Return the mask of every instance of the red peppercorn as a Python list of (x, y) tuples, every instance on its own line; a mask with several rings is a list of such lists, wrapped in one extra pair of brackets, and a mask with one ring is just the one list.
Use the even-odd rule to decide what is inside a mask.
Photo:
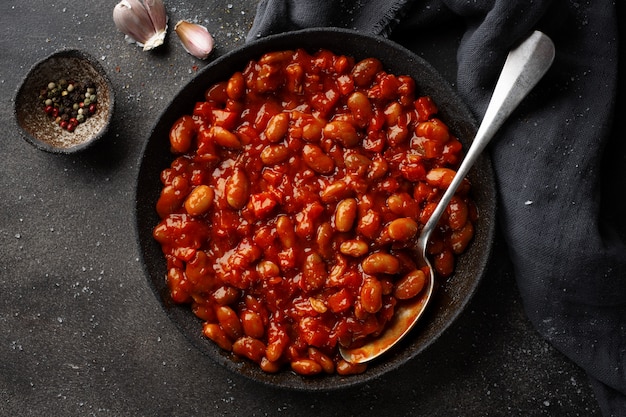
[(94, 102), (85, 102), (85, 97), (95, 101), (96, 89), (91, 82), (78, 82), (62, 79), (57, 82), (51, 82), (47, 84), (46, 88), (42, 88), (39, 93), (39, 99), (42, 100), (44, 113), (50, 117), (56, 124), (70, 132), (74, 131), (77, 127), (91, 116), (95, 114), (97, 110), (97, 104)]

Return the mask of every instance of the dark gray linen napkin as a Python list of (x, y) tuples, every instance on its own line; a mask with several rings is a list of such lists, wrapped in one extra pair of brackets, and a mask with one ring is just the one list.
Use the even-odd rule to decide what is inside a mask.
[(589, 375), (603, 414), (607, 416), (626, 416), (626, 241), (615, 230), (606, 197), (601, 197), (602, 185), (612, 180), (604, 178), (603, 161), (620, 161), (603, 156), (607, 143), (625, 137), (624, 119), (615, 115), (624, 110), (624, 85), (618, 82), (618, 41), (626, 42), (626, 26), (619, 31), (618, 24), (626, 24), (625, 4), (608, 0), (589, 2), (536, 0), (532, 2), (517, 0), (341, 0), (261, 0), (248, 40), (275, 33), (309, 27), (330, 26), (346, 27), (369, 33), (387, 36), (403, 44), (402, 37), (436, 25), (439, 31), (462, 25), (464, 32), (457, 53), (457, 89), (479, 120), (484, 112), (496, 79), (509, 49), (534, 29), (541, 29), (554, 40), (557, 50), (555, 63), (543, 81), (502, 129), (498, 139), (490, 148), (499, 191), (499, 222), (508, 246), (526, 313), (538, 331), (557, 348), (583, 368)]

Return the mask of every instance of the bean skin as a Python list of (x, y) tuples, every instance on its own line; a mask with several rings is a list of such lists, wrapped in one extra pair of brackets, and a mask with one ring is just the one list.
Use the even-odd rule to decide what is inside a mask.
[(221, 328), (219, 324), (209, 323), (205, 323), (203, 327), (203, 334), (208, 338), (213, 341), (221, 348), (228, 351), (232, 350), (232, 343), (225, 331)]
[(369, 209), (364, 215), (359, 218), (357, 226), (357, 232), (365, 237), (370, 239), (374, 239), (378, 234), (380, 230), (381, 226), (381, 217), (379, 212)]
[(235, 302), (239, 298), (240, 294), (239, 290), (231, 286), (222, 286), (215, 290), (212, 296), (215, 301), (219, 304), (224, 306), (229, 305)]
[(273, 165), (282, 162), (286, 160), (291, 157), (291, 152), (287, 146), (283, 145), (271, 145), (266, 147), (265, 147), (261, 153), (260, 157), (262, 161), (265, 165)]
[(377, 158), (372, 160), (371, 170), (368, 173), (368, 179), (373, 180), (377, 180), (383, 178), (387, 174), (388, 170), (388, 163), (383, 159)]
[(336, 372), (340, 375), (346, 376), (349, 375), (360, 374), (366, 371), (368, 365), (364, 363), (360, 364), (355, 364), (348, 362), (344, 360), (339, 360), (336, 367)]
[(393, 126), (397, 124), (400, 117), (404, 111), (400, 103), (396, 102), (392, 102), (384, 111), (386, 122), (388, 126)]
[(248, 336), (253, 338), (260, 339), (265, 334), (265, 329), (263, 321), (260, 315), (250, 310), (247, 310), (241, 313), (241, 321), (244, 334)]
[(205, 92), (205, 101), (220, 104), (224, 104), (229, 99), (227, 92), (228, 81), (222, 81), (224, 82), (219, 82), (208, 88)]
[(316, 234), (316, 241), (319, 253), (322, 257), (326, 259), (330, 259), (333, 255), (333, 244), (334, 232), (332, 226), (329, 222), (323, 222), (318, 228)]
[(366, 126), (373, 114), (372, 110), (372, 106), (369, 99), (367, 95), (362, 92), (355, 92), (350, 95), (347, 101), (347, 105), (353, 114), (356, 120), (360, 126)]
[(240, 209), (244, 207), (250, 197), (249, 192), (249, 181), (244, 171), (236, 169), (229, 178), (225, 186), (227, 202), (233, 209)]
[(235, 134), (221, 126), (212, 126), (210, 129), (209, 134), (217, 144), (224, 147), (234, 149), (239, 149), (242, 145), (239, 139)]
[(337, 120), (329, 123), (324, 127), (323, 132), (325, 137), (336, 141), (346, 148), (355, 147), (359, 141), (359, 137), (354, 125), (346, 121)]
[(463, 227), (453, 232), (450, 238), (450, 244), (453, 252), (458, 255), (464, 252), (471, 241), (474, 235), (474, 227), (472, 222), (467, 221)]
[(266, 279), (279, 276), (280, 272), (279, 266), (275, 263), (269, 260), (265, 260), (258, 263), (256, 268), (259, 275), (262, 279)]
[(350, 231), (353, 227), (356, 219), (357, 213), (357, 202), (354, 198), (345, 199), (338, 203), (335, 211), (334, 218), (335, 227), (338, 231), (343, 232)]
[(417, 218), (420, 212), (419, 206), (415, 200), (407, 193), (400, 192), (402, 193), (395, 193), (389, 196), (387, 200), (387, 205), (391, 212), (399, 216), (411, 218)]
[(326, 268), (325, 263), (320, 255), (316, 253), (311, 253), (306, 258), (302, 270), (302, 278), (300, 282), (301, 288), (306, 292), (311, 292), (322, 288), (327, 279), (328, 275)]
[(283, 341), (281, 340), (277, 340), (269, 343), (266, 349), (266, 356), (270, 362), (274, 362), (279, 361), (286, 347), (288, 340)]
[(305, 71), (300, 64), (293, 63), (288, 65), (285, 69), (286, 75), (286, 82), (285, 84), (287, 91), (297, 94), (301, 94), (303, 90), (303, 86), (302, 83), (304, 76)]
[(284, 329), (279, 325), (274, 322), (270, 322), (267, 330), (268, 336), (268, 344), (266, 350), (266, 356), (270, 362), (274, 362), (278, 361), (283, 355), (289, 345), (290, 339), (288, 335)]
[(281, 243), (284, 248), (291, 248), (295, 246), (297, 237), (295, 231), (293, 222), (288, 216), (279, 216), (276, 220), (276, 230), (279, 237)]
[(160, 195), (156, 205), (156, 210), (160, 217), (164, 218), (178, 210), (183, 202), (184, 194), (173, 185), (168, 185), (163, 188)]
[(352, 75), (354, 79), (355, 84), (359, 86), (364, 86), (369, 85), (373, 81), (376, 74), (382, 70), (383, 66), (379, 60), (375, 58), (366, 58), (355, 65), (352, 71)]
[(195, 252), (193, 258), (188, 261), (185, 270), (186, 277), (191, 282), (199, 286), (203, 283), (210, 285), (211, 281), (210, 277), (213, 271), (213, 269), (208, 257), (205, 252), (200, 250)]
[(169, 136), (172, 152), (177, 153), (183, 153), (188, 151), (197, 132), (197, 128), (193, 119), (191, 116), (184, 115), (176, 121), (170, 130)]
[(281, 363), (277, 362), (272, 362), (267, 359), (267, 357), (263, 357), (260, 362), (259, 365), (261, 369), (265, 372), (270, 373), (275, 373), (279, 372), (282, 368)]
[(434, 267), (438, 275), (442, 277), (447, 277), (451, 275), (454, 269), (454, 265), (455, 261), (453, 253), (451, 250), (445, 250), (434, 257)]
[(361, 265), (364, 272), (371, 275), (380, 274), (397, 274), (400, 270), (400, 263), (397, 258), (390, 254), (382, 252), (377, 252), (370, 255), (365, 259), (363, 261)]
[(447, 189), (452, 181), (456, 173), (457, 172), (449, 168), (442, 168), (434, 168), (427, 173), (426, 180), (428, 184), (434, 187), (441, 189)]
[(317, 228), (316, 226), (323, 220), (322, 215), (324, 212), (324, 207), (318, 202), (306, 205), (303, 211), (296, 215), (297, 226), (296, 227), (296, 233), (300, 238), (301, 240), (310, 241), (314, 239)]
[(302, 128), (302, 138), (310, 142), (318, 142), (321, 138), (324, 125), (322, 121), (316, 120), (312, 120), (306, 124)]
[(335, 164), (333, 159), (324, 153), (322, 149), (316, 145), (310, 144), (306, 144), (303, 148), (302, 153), (303, 159), (306, 164), (313, 170), (321, 174), (329, 174), (333, 172), (335, 168)]
[(214, 190), (210, 186), (204, 185), (200, 185), (192, 190), (185, 201), (184, 205), (187, 212), (192, 215), (201, 215), (205, 213), (209, 210), (213, 203), (214, 195)]
[(265, 129), (265, 135), (267, 139), (271, 142), (275, 143), (281, 141), (287, 133), (289, 126), (290, 116), (289, 118), (289, 113), (282, 112), (275, 115), (269, 120), (267, 125)]
[(244, 95), (245, 91), (245, 80), (241, 72), (236, 72), (229, 80), (226, 89), (226, 93), (230, 99), (234, 100), (238, 100)]
[(308, 347), (308, 355), (310, 359), (316, 362), (321, 366), (323, 371), (328, 374), (334, 373), (335, 367), (333, 360), (318, 349), (314, 347)]
[(353, 257), (360, 257), (368, 253), (369, 247), (366, 242), (361, 240), (354, 239), (352, 240), (348, 240), (341, 243), (340, 248), (340, 252), (345, 255)]
[(322, 202), (326, 203), (330, 203), (337, 202), (344, 198), (349, 197), (355, 192), (351, 189), (345, 181), (336, 181), (329, 185), (324, 189), (320, 193), (320, 198)]
[(313, 360), (309, 359), (299, 359), (291, 362), (291, 366), (292, 370), (298, 374), (308, 376), (316, 375), (322, 372), (323, 370), (322, 366), (318, 363)]
[(235, 311), (231, 307), (227, 306), (219, 306), (216, 310), (217, 318), (221, 327), (231, 339), (236, 339), (242, 336), (242, 328), (240, 320)]
[(370, 277), (365, 279), (360, 292), (360, 297), (361, 305), (365, 311), (372, 314), (378, 312), (382, 307), (382, 286), (379, 280), (372, 277)]
[(321, 314), (325, 313), (328, 309), (323, 301), (317, 298), (313, 297), (309, 297), (309, 302), (313, 310)]
[(366, 156), (359, 153), (350, 153), (345, 159), (346, 168), (353, 171), (359, 175), (366, 175), (369, 169), (372, 164), (372, 160)]
[(238, 339), (233, 343), (232, 348), (233, 353), (239, 356), (248, 358), (254, 362), (260, 363), (265, 354), (266, 348), (262, 341), (248, 336), (245, 336)]
[(293, 51), (288, 50), (284, 51), (277, 51), (265, 53), (259, 60), (259, 64), (273, 64), (283, 62), (289, 59), (293, 56)]
[(394, 296), (399, 300), (411, 299), (420, 293), (426, 284), (426, 276), (422, 270), (416, 269), (407, 274), (395, 284)]
[(415, 129), (417, 136), (423, 136), (440, 143), (445, 143), (450, 139), (450, 135), (447, 126), (437, 119), (433, 119), (419, 124)]
[(415, 236), (418, 231), (418, 225), (416, 221), (408, 217), (404, 217), (393, 220), (388, 226), (387, 230), (391, 239), (399, 241), (405, 241), (410, 239)]
[(466, 224), (468, 220), (469, 216), (469, 210), (467, 205), (462, 199), (455, 195), (452, 198), (449, 204), (447, 209), (449, 226), (454, 230), (459, 230), (463, 228)]

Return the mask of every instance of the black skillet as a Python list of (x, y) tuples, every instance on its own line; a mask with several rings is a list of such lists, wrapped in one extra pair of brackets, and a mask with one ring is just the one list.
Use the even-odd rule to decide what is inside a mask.
[(458, 260), (455, 273), (438, 289), (427, 312), (410, 335), (389, 353), (371, 363), (365, 373), (346, 377), (336, 375), (312, 377), (302, 377), (288, 370), (275, 374), (264, 373), (257, 366), (223, 351), (202, 335), (202, 325), (187, 305), (176, 305), (169, 298), (165, 280), (166, 266), (160, 247), (152, 238), (152, 230), (159, 220), (154, 208), (161, 189), (160, 171), (169, 166), (173, 158), (169, 151), (168, 131), (178, 117), (192, 111), (195, 101), (202, 101), (205, 89), (216, 82), (228, 79), (235, 71), (242, 70), (249, 60), (258, 58), (265, 52), (299, 48), (303, 48), (313, 52), (323, 48), (359, 59), (375, 57), (381, 60), (389, 73), (411, 75), (416, 82), (417, 94), (431, 96), (440, 108), (439, 116), (466, 147), (476, 131), (476, 123), (470, 112), (452, 88), (431, 65), (408, 50), (386, 39), (335, 28), (310, 29), (270, 36), (248, 44), (215, 60), (190, 81), (169, 104), (159, 118), (151, 132), (141, 156), (136, 192), (136, 229), (143, 264), (150, 286), (161, 303), (165, 312), (192, 344), (219, 364), (239, 374), (265, 384), (289, 389), (317, 391), (349, 387), (366, 382), (401, 366), (418, 355), (435, 341), (459, 316), (476, 290), (488, 263), (495, 230), (496, 193), (492, 168), (487, 154), (482, 155), (469, 175), (472, 185), (473, 196), (480, 214), (479, 220), (475, 226), (475, 237), (468, 249)]

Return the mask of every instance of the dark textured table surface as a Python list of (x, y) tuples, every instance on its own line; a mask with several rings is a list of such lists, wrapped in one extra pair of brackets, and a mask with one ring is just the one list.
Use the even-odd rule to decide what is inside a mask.
[[(406, 366), (364, 386), (326, 393), (286, 392), (249, 381), (219, 367), (194, 349), (169, 321), (149, 287), (141, 265), (134, 230), (133, 203), (138, 161), (147, 133), (168, 101), (206, 64), (185, 53), (171, 29), (177, 20), (186, 19), (205, 24), (216, 38), (216, 57), (242, 44), (254, 17), (255, 3), (241, 0), (219, 1), (167, 1), (171, 28), (164, 47), (151, 54), (126, 43), (110, 17), (116, 1), (52, 1), (0, 2), (0, 366), (0, 415), (69, 416), (82, 415), (149, 416), (159, 415), (284, 416), (384, 415), (475, 416), (600, 415), (585, 374), (538, 336), (525, 317), (503, 243), (496, 240), (492, 265), (471, 304), (460, 318), (433, 346)], [(69, 156), (53, 155), (37, 150), (21, 138), (12, 118), (13, 94), (32, 64), (59, 49), (72, 47), (91, 53), (105, 68), (114, 86), (118, 106), (106, 140), (86, 152)], [(414, 47), (451, 80), (454, 73), (454, 38), (438, 39), (421, 38)]]

